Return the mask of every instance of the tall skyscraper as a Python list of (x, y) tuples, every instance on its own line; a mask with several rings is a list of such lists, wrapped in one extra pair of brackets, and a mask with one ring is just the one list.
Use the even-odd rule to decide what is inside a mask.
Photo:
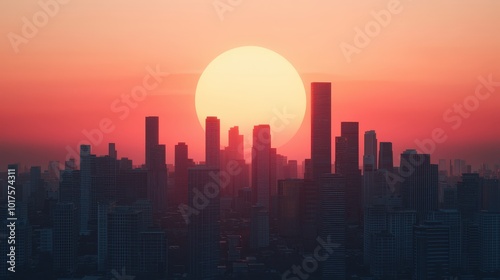
[(145, 165), (148, 172), (148, 184), (147, 188), (148, 198), (153, 204), (153, 212), (164, 212), (167, 207), (167, 197), (166, 193), (168, 172), (166, 165), (166, 149), (165, 145), (159, 145), (159, 118), (156, 116), (150, 116), (146, 118), (146, 127), (145, 131), (146, 153), (145, 159), (146, 159)]
[(361, 172), (359, 168), (359, 122), (341, 122), (341, 137), (336, 137), (335, 160), (336, 173), (344, 176), (346, 180), (346, 196), (347, 204), (346, 212), (348, 224), (360, 224), (362, 217), (362, 189)]
[(345, 198), (346, 182), (344, 177), (336, 174), (324, 174), (320, 180), (320, 188), (319, 192), (320, 198), (320, 237), (324, 240), (330, 239), (335, 246), (329, 258), (322, 262), (321, 273), (321, 279), (346, 279), (346, 264), (345, 259), (346, 241), (346, 212), (346, 202)]
[(91, 149), (90, 145), (81, 145), (80, 148), (80, 206), (80, 235), (86, 235), (89, 233), (88, 228), (88, 224), (90, 217), (90, 203), (91, 205), (90, 193), (92, 180), (91, 175), (92, 166), (95, 156), (91, 154)]
[(494, 272), (500, 270), (500, 213), (496, 212), (497, 213), (484, 211), (479, 214), (480, 242), (480, 268), (482, 272)]
[(375, 171), (377, 168), (377, 141), (376, 132), (373, 130), (369, 130), (371, 131), (366, 131), (364, 135), (364, 147), (363, 166), (363, 170), (371, 171)]
[[(220, 227), (219, 223), (220, 215), (220, 196), (218, 192), (214, 197), (210, 197), (204, 208), (196, 215), (192, 215), (188, 225), (189, 259), (189, 279), (205, 279), (207, 280), (216, 279), (217, 275), (217, 267), (219, 260), (219, 243)], [(210, 176), (220, 170), (201, 166), (189, 168), (188, 174), (189, 201), (193, 201), (198, 192), (203, 192), (206, 187), (211, 185), (215, 188), (220, 188), (220, 183), (217, 176)]]
[(229, 158), (237, 160), (243, 160), (244, 158), (244, 136), (239, 134), (239, 128), (238, 126), (234, 126), (229, 129), (228, 134), (228, 145), (227, 150), (230, 154), (228, 156)]
[(76, 263), (78, 240), (77, 211), (73, 203), (58, 203), (54, 210), (53, 225), (54, 223), (53, 234), (54, 241), (53, 244), (53, 257), (54, 255), (53, 266), (55, 271), (67, 273), (72, 273), (76, 268)]
[(380, 142), (380, 146), (379, 155), (378, 160), (379, 158), (378, 168), (380, 169), (384, 169), (391, 172), (393, 171), (393, 156), (392, 143), (390, 142)]
[(367, 207), (375, 193), (375, 172), (377, 168), (377, 140), (375, 130), (365, 131), (364, 138), (364, 144), (363, 167), (363, 206)]
[(425, 221), (429, 212), (438, 209), (438, 166), (430, 163), (430, 155), (426, 154), (419, 154), (414, 150), (406, 150), (401, 154), (400, 175), (404, 180), (401, 184), (402, 191), (403, 205), (406, 209), (417, 211), (417, 217), (419, 222)]
[(313, 82), (311, 85), (311, 151), (312, 173), (313, 180), (318, 181), (323, 174), (328, 174), (332, 172), (331, 169), (331, 83), (325, 82)]
[(148, 116), (145, 120), (145, 125), (146, 129), (145, 136), (146, 140), (145, 141), (145, 163), (147, 168), (149, 168), (151, 164), (152, 159), (152, 155), (154, 151), (159, 144), (159, 117), (155, 116)]
[(449, 226), (444, 225), (440, 222), (436, 221), (428, 221), (423, 224), (414, 227), (414, 239), (415, 243), (414, 252), (414, 279), (417, 280), (440, 279), (450, 276), (450, 260), (449, 256), (450, 252), (450, 230)]
[(205, 163), (207, 167), (218, 169), (220, 168), (220, 120), (216, 117), (210, 116), (206, 118), (205, 133), (205, 153), (206, 159)]
[(114, 159), (117, 159), (117, 154), (116, 147), (115, 143), (109, 143), (108, 146), (108, 156)]
[(182, 142), (175, 145), (175, 178), (174, 199), (174, 203), (177, 205), (182, 203), (187, 204), (188, 202), (188, 169), (190, 166), (190, 162), (188, 156), (188, 146)]
[(254, 199), (253, 200), (254, 204), (261, 206), (266, 210), (270, 210), (270, 199), (271, 167), (270, 168), (271, 160), (271, 142), (270, 125), (258, 125), (253, 128), (252, 167), (252, 182)]
[(256, 249), (262, 247), (267, 247), (269, 243), (269, 220), (271, 187), (271, 142), (270, 125), (256, 125), (253, 130), (252, 163), (252, 187), (253, 204), (251, 216), (251, 248)]

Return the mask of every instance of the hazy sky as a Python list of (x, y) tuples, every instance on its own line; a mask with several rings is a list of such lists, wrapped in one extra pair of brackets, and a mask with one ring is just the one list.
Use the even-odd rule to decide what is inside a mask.
[[(196, 160), (204, 160), (203, 129), (197, 119), (194, 100), (197, 81), (204, 68), (218, 55), (234, 47), (253, 45), (268, 48), (282, 55), (292, 63), (301, 75), (309, 98), (310, 81), (332, 81), (332, 112), (333, 136), (340, 135), (340, 121), (360, 121), (360, 136), (367, 130), (376, 130), (379, 141), (393, 141), (396, 162), (402, 150), (416, 147), (415, 140), (430, 137), (434, 129), (442, 128), (447, 137), (443, 143), (438, 143), (432, 155), (432, 161), (442, 158), (465, 158), (476, 164), (483, 160), (491, 163), (500, 161), (500, 132), (498, 128), (500, 97), (500, 84), (481, 88), (482, 100), (473, 97), (480, 82), (478, 77), (500, 82), (500, 0), (461, 1), (428, 1), (238, 0), (152, 0), (148, 1), (40, 0), (48, 5), (42, 8), (37, 1), (0, 0), (0, 62), (1, 67), (0, 84), (0, 168), (4, 169), (7, 163), (38, 164), (46, 165), (49, 159), (64, 161), (67, 146), (75, 149), (80, 141), (86, 139), (81, 131), (98, 129), (102, 119), (111, 121), (114, 131), (103, 134), (102, 144), (93, 146), (93, 153), (105, 154), (108, 142), (116, 142), (119, 156), (132, 158), (137, 165), (144, 162), (144, 116), (160, 115), (160, 142), (167, 144), (167, 161), (172, 164), (174, 144), (185, 141), (189, 146), (189, 155)], [(141, 84), (148, 73), (147, 66), (170, 74), (158, 78), (159, 86), (154, 89), (124, 117), (112, 109), (112, 104)], [(305, 118), (296, 136), (277, 151), (299, 161), (310, 156), (310, 125), (308, 104)], [(454, 104), (463, 104), (467, 99), (472, 112), (455, 112)], [(227, 131), (221, 131), (223, 144), (227, 143)]]

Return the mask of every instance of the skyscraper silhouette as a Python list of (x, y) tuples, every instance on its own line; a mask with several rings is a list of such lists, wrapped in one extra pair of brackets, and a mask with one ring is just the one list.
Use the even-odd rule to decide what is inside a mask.
[(174, 203), (177, 205), (182, 203), (187, 204), (188, 202), (188, 169), (190, 166), (190, 162), (188, 158), (188, 146), (182, 142), (175, 145), (175, 178), (174, 199)]
[(346, 180), (346, 198), (347, 202), (346, 212), (348, 224), (360, 224), (362, 215), (362, 190), (361, 173), (359, 167), (359, 122), (341, 122), (341, 137), (336, 137), (335, 160), (336, 173), (344, 176)]
[(392, 143), (390, 142), (380, 142), (380, 146), (379, 155), (378, 160), (379, 158), (378, 168), (380, 169), (384, 169), (391, 172), (393, 171), (393, 158)]
[(318, 181), (322, 174), (328, 174), (332, 172), (331, 169), (331, 83), (325, 82), (313, 82), (311, 85), (311, 151), (312, 173), (313, 180)]
[(146, 138), (145, 143), (146, 141), (146, 168), (148, 172), (148, 184), (147, 188), (148, 198), (153, 204), (153, 212), (162, 212), (166, 210), (167, 206), (167, 194), (166, 196), (167, 178), (168, 175), (166, 165), (166, 149), (165, 145), (159, 145), (159, 118), (156, 116), (151, 116), (146, 118), (146, 132), (145, 134)]
[(205, 146), (206, 166), (212, 168), (219, 169), (220, 165), (220, 120), (216, 117), (210, 116), (206, 118), (205, 133)]
[[(190, 216), (190, 222), (188, 226), (189, 272), (189, 279), (196, 280), (207, 280), (216, 279), (217, 273), (217, 267), (219, 259), (219, 241), (220, 227), (219, 223), (220, 215), (220, 197), (219, 192), (215, 192), (209, 191), (215, 195), (208, 197), (204, 208), (198, 214)], [(189, 168), (188, 174), (189, 201), (194, 201), (197, 197), (199, 192), (203, 192), (209, 186), (220, 189), (220, 184), (217, 173), (220, 170), (201, 166)]]

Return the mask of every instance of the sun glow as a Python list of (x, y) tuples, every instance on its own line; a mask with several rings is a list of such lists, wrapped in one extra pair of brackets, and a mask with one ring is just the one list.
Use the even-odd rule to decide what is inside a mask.
[(223, 145), (227, 140), (227, 131), (231, 126), (240, 126), (240, 133), (244, 134), (247, 149), (251, 144), (251, 133), (254, 125), (263, 124), (271, 124), (272, 142), (272, 147), (280, 147), (291, 139), (299, 128), (303, 120), (306, 108), (306, 98), (304, 86), (301, 78), (291, 63), (283, 57), (275, 52), (261, 47), (251, 46), (246, 46), (229, 50), (216, 57), (206, 68), (199, 79), (196, 91), (195, 101), (198, 118), (204, 128), (206, 116), (217, 116), (221, 121), (221, 140)]

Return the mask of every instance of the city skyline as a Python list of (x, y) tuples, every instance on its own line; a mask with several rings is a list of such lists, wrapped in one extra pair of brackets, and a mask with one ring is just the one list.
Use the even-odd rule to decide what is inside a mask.
[[(92, 9), (95, 2), (62, 1), (46, 25), (35, 26), (37, 31), (29, 30), (27, 22), (33, 22), (33, 14), (45, 10), (36, 3), (2, 3), (2, 34), (7, 35), (0, 45), (5, 76), (0, 77), (0, 91), (4, 101), (0, 106), (0, 119), (5, 120), (4, 127), (11, 134), (0, 138), (0, 167), (4, 169), (8, 162), (19, 161), (24, 164), (45, 165), (48, 158), (62, 161), (67, 152), (66, 147), (78, 152), (78, 143), (87, 138), (83, 132), (100, 128), (101, 119), (110, 119), (113, 129), (105, 133), (101, 145), (93, 145), (93, 151), (104, 154), (108, 142), (120, 143), (123, 151), (136, 162), (144, 162), (141, 146), (144, 140), (133, 132), (139, 128), (145, 116), (156, 115), (164, 120), (160, 140), (167, 148), (167, 162), (172, 164), (174, 145), (179, 142), (190, 143), (192, 159), (200, 160), (204, 157), (203, 137), (203, 124), (198, 120), (194, 104), (197, 83), (207, 65), (223, 52), (242, 46), (261, 46), (280, 54), (296, 68), (305, 87), (307, 105), (304, 119), (294, 137), (278, 149), (300, 162), (308, 156), (308, 150), (299, 148), (311, 144), (307, 133), (310, 129), (310, 82), (329, 81), (333, 84), (332, 120), (360, 122), (360, 131), (376, 130), (380, 141), (391, 141), (396, 155), (408, 148), (416, 147), (415, 141), (431, 137), (434, 128), (442, 128), (448, 137), (445, 144), (439, 144), (434, 153), (439, 158), (466, 158), (476, 166), (481, 163), (498, 161), (500, 132), (490, 127), (496, 116), (500, 58), (497, 51), (500, 46), (500, 38), (495, 36), (498, 19), (492, 11), (498, 10), (500, 4), (490, 1), (475, 5), (459, 2), (452, 5), (379, 0), (371, 3), (347, 3), (336, 1), (323, 1), (314, 6), (303, 3), (287, 3), (290, 13), (281, 13), (281, 4), (240, 3), (220, 14), (211, 3), (200, 4), (156, 2), (148, 6), (128, 2), (117, 7), (107, 3), (100, 12)], [(389, 3), (399, 3), (386, 26), (379, 24), (380, 30), (361, 47), (357, 46), (355, 38), (362, 40), (357, 31), (378, 22), (377, 18), (387, 14)], [(151, 86), (146, 98), (139, 102), (132, 100), (133, 108), (122, 100), (151, 73), (157, 73), (146, 80)], [(492, 93), (488, 100), (480, 100), (478, 108), (462, 115), (453, 106), (465, 104), (481, 85), (480, 94)], [(348, 62), (341, 48), (343, 42), (359, 49)], [(193, 16), (204, 23), (201, 30), (195, 29), (186, 23)], [(13, 34), (27, 38), (14, 48), (10, 38)], [(143, 20), (142, 11), (150, 16), (131, 27), (128, 16)], [(340, 134), (339, 122), (332, 122), (332, 137)], [(95, 23), (85, 24), (80, 20), (84, 16), (94, 17)], [(252, 15), (260, 15), (263, 22), (255, 26)], [(297, 38), (312, 38), (307, 44), (300, 44)], [(101, 34), (98, 41), (91, 40), (95, 34)], [(22, 32), (34, 33), (30, 39)], [(274, 28), (262, 28), (266, 23)], [(109, 46), (121, 46), (112, 51)], [(244, 125), (232, 122), (229, 126)], [(442, 118), (448, 112), (449, 119)]]

